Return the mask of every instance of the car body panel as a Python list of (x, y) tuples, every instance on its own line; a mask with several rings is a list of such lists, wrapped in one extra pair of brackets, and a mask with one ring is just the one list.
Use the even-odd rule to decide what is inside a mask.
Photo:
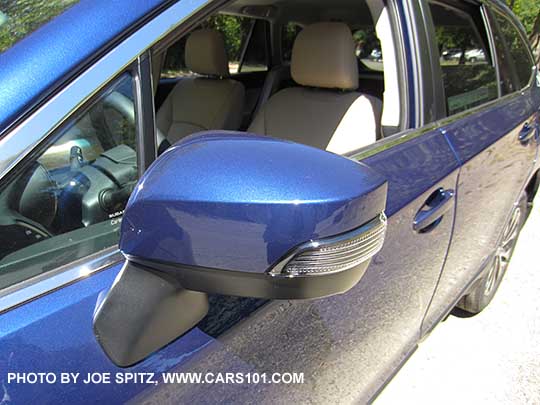
[(445, 313), (449, 304), (461, 296), (483, 267), (491, 258), (513, 205), (526, 185), (532, 172), (537, 148), (537, 144), (533, 137), (526, 145), (521, 144), (518, 138), (525, 122), (534, 123), (536, 111), (530, 89), (525, 92), (510, 95), (475, 113), (470, 113), (451, 119), (451, 123), (444, 125), (441, 129), (455, 150), (462, 164), (458, 185), (457, 208), (456, 223), (449, 252), (437, 290), (423, 327), (424, 333), (432, 329)]
[[(123, 402), (135, 396), (137, 401), (164, 398), (169, 402), (185, 401), (244, 400), (263, 402), (287, 399), (323, 401), (339, 395), (344, 399), (359, 400), (371, 397), (392, 371), (415, 346), (420, 333), (420, 324), (439, 275), (449, 242), (454, 212), (447, 213), (437, 228), (426, 234), (418, 234), (412, 230), (412, 222), (418, 210), (436, 187), (455, 188), (458, 165), (454, 155), (443, 135), (433, 129), (429, 134), (401, 139), (399, 145), (379, 151), (362, 161), (389, 179), (388, 215), (388, 237), (383, 249), (374, 259), (361, 283), (345, 294), (314, 301), (266, 301), (218, 296), (211, 299), (210, 314), (197, 327), (138, 365), (122, 371), (143, 372), (187, 371), (240, 372), (305, 372), (306, 382), (298, 385), (216, 384), (211, 388), (196, 384), (126, 385), (100, 386), (100, 395)], [(62, 372), (122, 372), (108, 360), (94, 337), (91, 322), (93, 312), (110, 286), (119, 269), (117, 265), (3, 314), (3, 329), (0, 335), (0, 357), (2, 364), (12, 372), (41, 369)], [(62, 388), (43, 390), (43, 386), (9, 386), (9, 396), (15, 401), (31, 402), (38, 399), (58, 403), (86, 402), (95, 399), (95, 386), (81, 384), (66, 393)], [(403, 180), (415, 178), (409, 187), (403, 187)], [(382, 362), (393, 365), (382, 369), (376, 366)], [(283, 344), (283, 336), (287, 336), (287, 345)], [(360, 374), (363, 384), (358, 386)]]
[[(148, 384), (105, 384), (95, 385), (82, 383), (87, 373), (111, 372), (113, 381), (115, 372), (164, 372), (185, 361), (213, 339), (196, 329), (191, 331), (147, 360), (127, 370), (123, 370), (113, 365), (96, 341), (91, 322), (95, 307), (109, 288), (120, 269), (122, 264), (118, 264), (38, 299), (1, 314), (0, 333), (0, 366), (1, 380), (0, 403), (63, 403), (67, 404), (80, 403), (118, 403), (123, 402), (148, 388)], [(27, 373), (32, 372), (61, 373), (81, 373), (77, 384), (62, 385), (59, 380), (53, 384), (7, 384), (7, 372)]]
[[(521, 121), (531, 116), (533, 103), (524, 96), (499, 101), (483, 111), (463, 117), (463, 121), (443, 126), (443, 132), (435, 125), (398, 134), (368, 147), (351, 157), (366, 164), (388, 179), (388, 230), (385, 246), (373, 260), (361, 282), (345, 294), (312, 301), (268, 301), (211, 295), (209, 315), (193, 329), (134, 367), (119, 369), (107, 358), (95, 338), (91, 323), (94, 312), (120, 271), (122, 262), (76, 279), (6, 307), (0, 314), (0, 402), (27, 403), (155, 402), (160, 403), (258, 402), (262, 403), (291, 402), (357, 402), (370, 400), (415, 348), (427, 325), (434, 324), (453, 302), (450, 292), (459, 290), (457, 282), (448, 290), (439, 280), (449, 247), (453, 248), (443, 274), (446, 281), (456, 277), (456, 269), (464, 273), (456, 246), (466, 250), (466, 239), (450, 244), (453, 228), (459, 236), (480, 225), (461, 213), (462, 209), (474, 210), (478, 197), (483, 207), (480, 220), (487, 224), (492, 209), (506, 208), (523, 186), (537, 152), (533, 146), (520, 149), (514, 141), (512, 129), (519, 127), (507, 114), (518, 113)], [(59, 80), (91, 60), (95, 53), (157, 7), (160, 2), (147, 0), (123, 8), (100, 0), (82, 2), (2, 55), (0, 67), (0, 86), (6, 89), (6, 96), (0, 100), (0, 128), (5, 129), (57, 85)], [(297, 385), (277, 384), (103, 384), (43, 385), (7, 384), (6, 376), (7, 372), (66, 372), (81, 373), (80, 379), (88, 372), (150, 372), (158, 382), (160, 372), (304, 372), (306, 383)], [(455, 200), (459, 211), (450, 210), (430, 232), (420, 234), (412, 229), (415, 216), (438, 188), (457, 191)], [(488, 156), (503, 155), (514, 150), (523, 160), (510, 163), (504, 159), (488, 162)], [(494, 236), (489, 240), (478, 240), (482, 245), (482, 258), (473, 257), (477, 264), (487, 255)], [(405, 46), (407, 71), (413, 76), (411, 49)], [(504, 198), (494, 207), (500, 194), (492, 191), (497, 184), (505, 184)], [(46, 70), (37, 65), (50, 50), (51, 63)], [(411, 121), (415, 118), (415, 91), (410, 89)], [(507, 128), (512, 136), (504, 137), (497, 126)], [(413, 27), (403, 33), (405, 38), (414, 31)], [(87, 24), (87, 19), (96, 18), (96, 24)], [(400, 16), (404, 18), (404, 8), (399, 4)], [(114, 25), (105, 23), (113, 15)], [(60, 49), (70, 43), (63, 56)], [(436, 302), (431, 301), (438, 285)], [(460, 175), (460, 161), (466, 164)], [(95, 10), (83, 13), (97, 3)], [(409, 86), (421, 86), (411, 80)], [(429, 307), (428, 318), (421, 326)]]
[[(453, 223), (453, 211), (449, 212), (432, 232), (420, 235), (412, 230), (412, 222), (418, 210), (436, 187), (455, 188), (458, 170), (457, 160), (443, 136), (436, 130), (416, 138), (406, 139), (393, 148), (384, 149), (367, 158), (357, 157), (372, 168), (388, 178), (389, 190), (387, 205), (388, 221), (387, 238), (382, 250), (374, 258), (360, 283), (344, 294), (314, 301), (272, 301), (218, 337), (223, 347), (210, 344), (191, 361), (176, 368), (175, 372), (193, 372), (241, 370), (244, 363), (249, 365), (249, 370), (259, 372), (305, 372), (304, 385), (213, 385), (210, 391), (203, 385), (186, 385), (180, 386), (160, 385), (142, 394), (137, 400), (142, 402), (153, 400), (173, 403), (189, 399), (196, 402), (221, 403), (239, 402), (278, 403), (285, 401), (307, 403), (349, 402), (362, 403), (372, 398), (380, 387), (416, 346), (420, 333), (420, 325), (436, 284), (446, 253)], [(418, 180), (409, 187), (403, 187), (403, 181), (412, 177)], [(399, 135), (387, 141), (398, 142)], [(234, 353), (237, 362), (229, 363)], [(389, 365), (381, 369), (381, 363)]]

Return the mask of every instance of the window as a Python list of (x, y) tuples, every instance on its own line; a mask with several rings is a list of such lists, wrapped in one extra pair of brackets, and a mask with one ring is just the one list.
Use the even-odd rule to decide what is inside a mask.
[(358, 29), (353, 32), (353, 36), (355, 43), (355, 54), (359, 61), (360, 71), (383, 71), (383, 59), (381, 43), (380, 42), (376, 35), (375, 27), (371, 26), (366, 26)]
[(28, 35), (58, 15), (78, 1), (76, 0), (28, 0), (26, 1), (4, 1), (0, 2), (0, 54)]
[(128, 198), (138, 178), (135, 116), (131, 75), (125, 74), (84, 111), (73, 118), (54, 135), (52, 140), (22, 163), (0, 185), (0, 288), (6, 287), (117, 244), (122, 213)]
[(244, 56), (241, 59), (241, 64), (238, 70), (242, 73), (246, 73), (260, 71), (268, 71), (268, 38), (269, 34), (268, 29), (268, 23), (263, 20), (253, 20), (253, 25), (250, 37), (248, 37), (248, 41)]
[(531, 58), (529, 50), (518, 30), (508, 19), (497, 12), (494, 12), (492, 21), (494, 27), (493, 32), (495, 39), (495, 43), (500, 70), (502, 94), (507, 94), (524, 88), (530, 81), (532, 74), (532, 68), (534, 64)]
[[(224, 14), (216, 14), (205, 21), (200, 27), (215, 29), (223, 34), (226, 49), (229, 60), (229, 70), (232, 75), (242, 72), (264, 71), (268, 70), (268, 55), (266, 43), (268, 25), (267, 21)], [(185, 49), (186, 41), (189, 35), (185, 35), (168, 49), (161, 74), (161, 78), (175, 78), (181, 76), (187, 76), (193, 74), (186, 68), (185, 59)]]
[(434, 24), (447, 106), (448, 116), (497, 98), (498, 94), (497, 88), (496, 71), (491, 61), (486, 32), (484, 28), (479, 8), (471, 7), (468, 12), (437, 3), (430, 3), (430, 8)]
[(285, 62), (290, 62), (292, 54), (292, 50), (294, 43), (295, 39), (302, 29), (301, 25), (291, 22), (290, 22), (285, 25), (283, 25), (281, 38), (282, 40), (282, 60)]

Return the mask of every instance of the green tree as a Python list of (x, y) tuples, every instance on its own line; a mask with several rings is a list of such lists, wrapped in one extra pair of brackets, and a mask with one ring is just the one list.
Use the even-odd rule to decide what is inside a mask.
[(529, 39), (536, 56), (536, 62), (540, 64), (540, 2), (537, 0), (506, 0), (508, 5), (512, 10), (516, 14), (523, 24), (529, 36)]

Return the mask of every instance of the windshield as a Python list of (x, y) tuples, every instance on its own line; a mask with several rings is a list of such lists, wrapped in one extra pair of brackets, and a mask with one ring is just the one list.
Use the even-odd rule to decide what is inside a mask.
[(16, 43), (64, 11), (78, 1), (76, 0), (0, 0), (0, 53), (4, 52)]

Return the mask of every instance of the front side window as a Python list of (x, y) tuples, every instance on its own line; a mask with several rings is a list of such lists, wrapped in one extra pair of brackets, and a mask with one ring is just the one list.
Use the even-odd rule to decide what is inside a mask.
[(486, 33), (480, 13), (480, 9), (475, 8), (466, 12), (452, 7), (437, 3), (430, 3), (430, 8), (433, 19), (447, 106), (448, 116), (497, 98), (498, 94), (497, 87), (496, 72), (491, 60)]
[(503, 94), (507, 94), (524, 88), (530, 81), (534, 64), (527, 45), (520, 34), (517, 28), (505, 17), (495, 11), (492, 19), (493, 31), (500, 70), (501, 86)]
[(133, 81), (131, 75), (126, 74), (117, 80), (91, 105), (72, 118), (42, 147), (11, 172), (0, 184), (0, 288), (4, 288), (34, 276), (51, 270), (117, 244), (122, 213), (128, 198), (138, 178), (135, 114), (133, 99)]
[(302, 29), (302, 28), (299, 24), (292, 22), (283, 25), (282, 28), (281, 36), (282, 60), (285, 62), (290, 62), (291, 60), (293, 45), (296, 38)]

